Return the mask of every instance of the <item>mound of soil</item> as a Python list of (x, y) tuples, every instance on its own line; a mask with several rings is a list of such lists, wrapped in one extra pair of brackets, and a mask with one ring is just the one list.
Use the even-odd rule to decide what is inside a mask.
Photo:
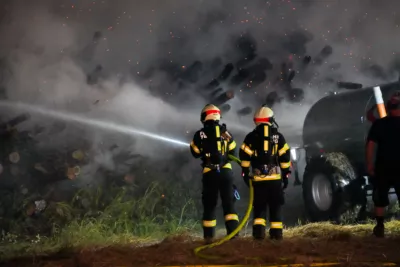
[(158, 244), (140, 247), (136, 246), (97, 248), (89, 248), (74, 252), (54, 255), (48, 258), (20, 259), (5, 263), (1, 266), (49, 266), (68, 267), (72, 266), (87, 267), (114, 267), (118, 266), (131, 267), (137, 267), (201, 265), (205, 266), (221, 264), (240, 265), (250, 265), (255, 266), (276, 264), (280, 265), (298, 263), (306, 264), (328, 262), (341, 262), (343, 266), (383, 266), (384, 262), (400, 263), (400, 237), (393, 237), (382, 239), (371, 237), (353, 237), (349, 235), (340, 235), (336, 237), (324, 239), (303, 239), (292, 238), (281, 241), (254, 241), (248, 238), (238, 238), (222, 245), (202, 252), (207, 255), (219, 256), (219, 259), (209, 260), (197, 258), (193, 253), (193, 249), (201, 245), (200, 241), (193, 241), (182, 238), (167, 239)]

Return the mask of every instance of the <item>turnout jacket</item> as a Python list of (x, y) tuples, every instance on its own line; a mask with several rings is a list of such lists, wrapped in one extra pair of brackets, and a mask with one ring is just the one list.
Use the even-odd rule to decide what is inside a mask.
[(250, 172), (250, 167), (252, 167), (254, 181), (275, 180), (281, 179), (281, 173), (285, 175), (289, 173), (291, 164), (290, 157), (290, 149), (283, 135), (274, 127), (270, 123), (258, 125), (255, 129), (246, 136), (244, 141), (240, 148), (239, 155), (243, 174), (247, 176)]
[(226, 131), (226, 126), (224, 125), (222, 126), (217, 123), (213, 121), (209, 121), (204, 124), (204, 127), (195, 133), (193, 138), (190, 144), (190, 151), (194, 158), (202, 158), (203, 174), (208, 172), (216, 168), (225, 168), (232, 169), (232, 168), (228, 154), (235, 156), (236, 152), (236, 143), (233, 137), (230, 133)]

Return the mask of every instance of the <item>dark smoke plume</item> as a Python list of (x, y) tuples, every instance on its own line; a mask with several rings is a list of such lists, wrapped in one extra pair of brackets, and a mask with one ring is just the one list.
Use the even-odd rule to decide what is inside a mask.
[[(194, 129), (200, 127), (199, 113), (204, 104), (214, 101), (223, 107), (224, 119), (239, 139), (252, 128), (251, 110), (264, 103), (272, 105), (283, 132), (294, 135), (302, 128), (302, 120), (310, 105), (330, 91), (339, 90), (338, 83), (343, 81), (370, 85), (398, 78), (398, 62), (399, 17), (395, 12), (400, 5), (397, 1), (379, 2), (370, 0), (340, 1), (250, 1), (246, 3), (237, 0), (195, 1), (172, 0), (165, 2), (152, 0), (142, 1), (45, 0), (31, 1), (3, 1), (0, 13), (0, 97), (107, 119), (187, 140), (191, 138)], [(56, 131), (48, 141), (49, 132), (37, 140), (45, 146), (58, 146), (60, 142), (71, 143), (84, 136), (92, 141), (93, 149), (99, 153), (110, 153), (97, 148), (106, 139), (103, 132), (85, 129), (77, 130), (69, 125)], [(115, 136), (109, 144), (117, 143), (129, 150), (156, 157), (162, 154), (156, 141), (143, 140), (136, 142)], [(54, 121), (41, 118), (38, 122), (49, 130)], [(113, 167), (106, 156), (98, 156), (98, 163)], [(292, 121), (294, 112), (297, 120)]]

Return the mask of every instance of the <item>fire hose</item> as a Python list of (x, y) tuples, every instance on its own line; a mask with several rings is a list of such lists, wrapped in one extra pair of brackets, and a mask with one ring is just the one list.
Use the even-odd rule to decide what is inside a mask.
[[(234, 237), (239, 232), (240, 232), (247, 222), (250, 216), (253, 205), (254, 193), (254, 189), (252, 184), (252, 180), (250, 178), (249, 183), (249, 200), (247, 209), (243, 219), (236, 229), (228, 235), (220, 240), (210, 244), (201, 246), (194, 249), (194, 253), (197, 257), (205, 259), (218, 259), (221, 257), (206, 255), (199, 252), (201, 251), (218, 246), (228, 241)], [(233, 161), (237, 162), (239, 164), (241, 163), (240, 159), (237, 158), (229, 154), (229, 158)]]

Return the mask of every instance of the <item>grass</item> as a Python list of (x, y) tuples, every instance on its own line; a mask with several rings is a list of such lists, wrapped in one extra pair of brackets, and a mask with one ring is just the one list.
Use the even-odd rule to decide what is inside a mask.
[[(38, 230), (43, 224), (50, 230), (44, 233), (24, 234), (24, 225), (21, 220), (12, 227), (9, 232), (3, 233), (0, 245), (0, 260), (4, 261), (19, 258), (28, 257), (47, 256), (61, 252), (72, 252), (87, 248), (94, 248), (122, 246), (141, 246), (159, 242), (168, 237), (178, 236), (192, 240), (200, 237), (201, 229), (199, 209), (201, 211), (199, 204), (193, 201), (186, 188), (168, 188), (169, 184), (151, 183), (144, 194), (139, 195), (136, 187), (110, 187), (106, 192), (100, 189), (82, 190), (77, 193), (70, 203), (60, 202), (50, 204), (43, 214), (34, 223)], [(319, 223), (307, 224), (285, 229), (284, 234), (286, 238), (292, 239), (301, 238), (305, 239), (324, 238), (339, 240), (345, 240), (353, 236), (367, 236), (371, 234), (373, 222), (360, 225), (336, 225), (328, 223)], [(388, 234), (400, 235), (400, 221), (391, 221), (386, 224)], [(242, 236), (251, 234), (251, 222), (246, 231), (242, 231)], [(225, 231), (221, 229), (218, 235), (223, 235)]]
[[(199, 222), (191, 221), (187, 221), (181, 222), (178, 220), (167, 221), (162, 224), (149, 220), (143, 221), (138, 224), (132, 222), (126, 225), (125, 229), (116, 224), (114, 228), (100, 220), (84, 220), (72, 222), (51, 237), (37, 236), (34, 239), (16, 242), (11, 236), (6, 237), (0, 245), (0, 259), (4, 260), (22, 257), (45, 256), (57, 253), (61, 251), (76, 251), (83, 248), (134, 245), (136, 246), (147, 245), (158, 242), (169, 236), (185, 236), (191, 239), (200, 238), (194, 234), (199, 233)], [(339, 240), (344, 240), (356, 236), (361, 237), (370, 235), (373, 227), (373, 223), (358, 225), (335, 225), (327, 222), (325, 223), (312, 223), (300, 226), (285, 229), (284, 234), (286, 238), (325, 238)], [(400, 221), (391, 221), (386, 223), (387, 233), (391, 235), (400, 235)], [(132, 228), (138, 234), (132, 234)]]
[[(327, 222), (321, 223), (312, 223), (301, 226), (290, 228), (285, 232), (285, 236), (292, 238), (296, 237), (305, 238), (332, 238), (350, 236), (357, 236), (362, 237), (371, 235), (375, 222), (369, 222), (371, 223), (352, 225), (342, 225), (332, 224)], [(391, 220), (385, 224), (386, 229), (386, 233), (390, 235), (400, 235), (400, 221)]]
[[(9, 232), (3, 233), (0, 245), (0, 260), (27, 256), (48, 255), (66, 249), (77, 249), (85, 247), (106, 246), (117, 244), (149, 243), (169, 235), (186, 233), (201, 230), (198, 221), (197, 204), (186, 194), (187, 190), (183, 188), (175, 188), (171, 198), (166, 192), (170, 192), (168, 187), (159, 183), (151, 183), (143, 195), (138, 195), (135, 187), (109, 188), (106, 192), (99, 189), (82, 190), (77, 193), (70, 203), (60, 202), (50, 204), (45, 211), (37, 219), (31, 219), (29, 227), (37, 230), (35, 235), (25, 233), (27, 226), (22, 218), (12, 225)], [(41, 232), (42, 227), (48, 231)]]
[[(35, 256), (41, 256), (50, 255), (65, 250), (74, 250), (87, 247), (104, 247), (117, 244), (119, 245), (151, 243), (155, 242), (171, 234), (183, 234), (194, 231), (199, 231), (196, 229), (197, 223), (190, 221), (178, 225), (179, 220), (167, 221), (162, 224), (156, 223), (151, 220), (141, 221), (139, 224), (119, 222), (125, 224), (125, 229), (116, 223), (114, 227), (101, 221), (91, 220), (83, 220), (81, 221), (73, 221), (57, 233), (49, 237), (37, 235), (36, 237), (25, 240), (15, 240), (16, 236), (6, 235), (0, 245), (0, 259), (4, 260), (13, 258)], [(135, 234), (129, 230), (134, 229)]]

